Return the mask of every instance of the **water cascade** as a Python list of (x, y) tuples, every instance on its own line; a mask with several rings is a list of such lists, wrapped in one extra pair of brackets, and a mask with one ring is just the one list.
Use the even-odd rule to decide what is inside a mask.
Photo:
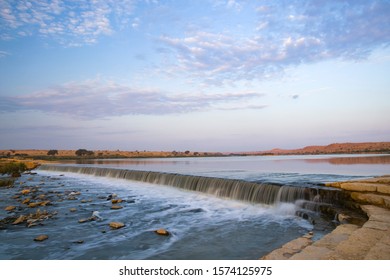
[(311, 217), (313, 213), (322, 213), (332, 217), (336, 214), (334, 209), (339, 207), (347, 198), (343, 192), (337, 190), (322, 188), (319, 186), (308, 187), (290, 186), (267, 183), (252, 182), (241, 180), (209, 177), (177, 174), (159, 172), (105, 168), (69, 166), (55, 165), (42, 165), (39, 170), (62, 172), (69, 172), (89, 175), (101, 177), (106, 177), (136, 181), (160, 185), (165, 185), (191, 191), (195, 191), (205, 193), (219, 197), (248, 202), (256, 204), (277, 205), (283, 203), (290, 203), (295, 204), (298, 208), (296, 214), (306, 219), (313, 220)]

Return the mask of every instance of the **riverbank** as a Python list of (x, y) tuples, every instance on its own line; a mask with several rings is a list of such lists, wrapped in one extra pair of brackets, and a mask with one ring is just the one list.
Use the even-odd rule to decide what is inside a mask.
[(261, 258), (263, 260), (390, 260), (390, 176), (383, 176), (364, 180), (341, 182), (327, 184), (327, 186), (341, 189), (349, 193), (352, 199), (356, 202), (360, 204), (360, 208), (367, 214), (368, 220), (361, 226), (344, 223), (349, 217), (339, 217), (341, 224), (333, 231), (317, 241), (313, 241), (313, 234), (309, 233), (299, 238), (293, 240), (266, 255)]

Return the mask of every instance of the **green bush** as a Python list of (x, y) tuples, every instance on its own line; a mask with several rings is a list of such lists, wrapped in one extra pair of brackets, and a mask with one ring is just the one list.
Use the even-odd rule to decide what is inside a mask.
[(0, 164), (0, 174), (4, 175), (5, 174), (11, 175), (13, 177), (19, 177), (21, 172), (23, 172), (27, 170), (27, 168), (25, 164), (24, 163), (10, 162), (6, 162), (8, 163), (4, 163)]

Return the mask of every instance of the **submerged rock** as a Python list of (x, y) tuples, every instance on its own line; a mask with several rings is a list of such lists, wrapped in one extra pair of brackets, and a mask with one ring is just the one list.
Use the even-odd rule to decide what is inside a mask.
[(124, 208), (122, 206), (118, 205), (115, 205), (111, 206), (111, 209), (114, 210), (118, 210)]

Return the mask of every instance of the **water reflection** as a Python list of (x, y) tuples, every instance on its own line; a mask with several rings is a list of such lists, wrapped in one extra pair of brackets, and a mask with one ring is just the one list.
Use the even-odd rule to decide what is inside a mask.
[(370, 156), (348, 157), (338, 157), (324, 158), (318, 159), (320, 158), (312, 159), (304, 159), (305, 162), (312, 163), (328, 163), (338, 165), (342, 165), (363, 164), (390, 164), (390, 155), (384, 155), (382, 156)]

